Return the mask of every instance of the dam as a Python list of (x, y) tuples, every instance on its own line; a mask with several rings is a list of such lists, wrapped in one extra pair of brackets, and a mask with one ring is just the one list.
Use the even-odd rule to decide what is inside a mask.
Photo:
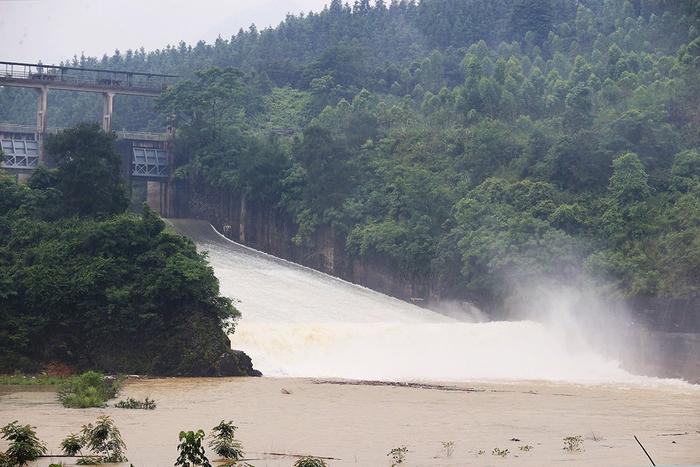
[(481, 322), (473, 316), (447, 316), (422, 308), (243, 246), (223, 237), (205, 221), (170, 220), (180, 233), (193, 239), (200, 251), (205, 251), (219, 281), (222, 294), (231, 297), (243, 315), (232, 338), (233, 347), (247, 352), (258, 369), (268, 376), (340, 378), (367, 380), (413, 381), (540, 380), (579, 383), (630, 383), (653, 384), (666, 380), (636, 375), (624, 368), (618, 355), (611, 355), (609, 348), (602, 352), (587, 339), (573, 322), (568, 326), (547, 324), (531, 320), (488, 322)]

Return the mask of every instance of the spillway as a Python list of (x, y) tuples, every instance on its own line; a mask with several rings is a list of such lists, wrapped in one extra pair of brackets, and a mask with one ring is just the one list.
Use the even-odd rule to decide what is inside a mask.
[(234, 299), (243, 316), (232, 339), (232, 347), (248, 352), (256, 367), (267, 376), (276, 376), (428, 381), (543, 380), (582, 383), (652, 383), (660, 380), (632, 375), (624, 370), (617, 361), (598, 352), (583, 339), (559, 328), (533, 321), (465, 322), (421, 308), (316, 271), (248, 248), (223, 237), (204, 221), (171, 220), (180, 233), (193, 239), (200, 251), (207, 251), (223, 294)]

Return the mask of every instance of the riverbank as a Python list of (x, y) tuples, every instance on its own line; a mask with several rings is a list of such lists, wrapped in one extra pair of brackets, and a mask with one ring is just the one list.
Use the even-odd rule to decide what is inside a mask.
[[(6, 387), (0, 390), (0, 422), (4, 424), (16, 419), (37, 426), (38, 435), (53, 453), (58, 453), (60, 439), (103, 414), (111, 415), (123, 434), (130, 462), (139, 467), (171, 464), (175, 460), (178, 431), (202, 428), (208, 431), (222, 419), (232, 419), (239, 428), (238, 434), (253, 466), (292, 466), (296, 455), (312, 455), (333, 458), (328, 465), (389, 466), (388, 451), (406, 445), (406, 465), (436, 466), (587, 465), (640, 466), (649, 463), (632, 436), (637, 435), (658, 464), (700, 464), (700, 388), (685, 385), (633, 386), (587, 386), (538, 382), (410, 385), (398, 384), (339, 384), (335, 381), (289, 378), (249, 378), (191, 379), (136, 379), (127, 383), (119, 397), (154, 398), (159, 406), (153, 411), (106, 409), (64, 409), (49, 389)], [(571, 453), (563, 451), (563, 437), (582, 435), (583, 451)], [(451, 441), (455, 445), (449, 457), (442, 443)], [(506, 458), (491, 454), (495, 448), (508, 451)]]

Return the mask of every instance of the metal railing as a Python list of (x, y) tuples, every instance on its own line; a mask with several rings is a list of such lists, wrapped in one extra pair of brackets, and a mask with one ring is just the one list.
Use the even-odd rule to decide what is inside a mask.
[(175, 75), (171, 75), (124, 71), (59, 66), (13, 62), (0, 62), (0, 84), (4, 81), (30, 81), (43, 84), (61, 84), (73, 86), (84, 86), (123, 89), (152, 92), (162, 92), (179, 77)]

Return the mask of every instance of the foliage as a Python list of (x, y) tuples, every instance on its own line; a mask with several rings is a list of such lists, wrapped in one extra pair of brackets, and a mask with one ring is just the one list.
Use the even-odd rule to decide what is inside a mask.
[(583, 445), (583, 437), (579, 435), (575, 436), (570, 436), (563, 438), (563, 444), (564, 442), (563, 450), (572, 453), (580, 452), (584, 450)]
[(120, 431), (109, 416), (102, 416), (97, 419), (95, 424), (84, 425), (81, 430), (81, 435), (84, 446), (91, 451), (91, 457), (96, 457), (101, 462), (126, 462), (127, 460), (123, 451), (127, 448), (121, 437)]
[(191, 467), (199, 466), (204, 467), (212, 467), (206, 456), (203, 445), (203, 441), (205, 434), (201, 429), (196, 432), (190, 431), (180, 431), (178, 449), (179, 454), (174, 466)]
[[(700, 203), (698, 164), (700, 107), (700, 25), (696, 2), (597, 0), (447, 0), (344, 3), (334, 0), (323, 11), (287, 16), (278, 27), (259, 30), (255, 26), (211, 43), (180, 44), (153, 51), (132, 50), (98, 58), (77, 56), (68, 63), (78, 66), (179, 73), (185, 77), (153, 105), (131, 102), (115, 114), (115, 127), (158, 129), (172, 123), (177, 129), (174, 145), (178, 179), (191, 190), (220, 195), (229, 212), (241, 212), (239, 238), (247, 242), (245, 227), (251, 212), (273, 213), (296, 224), (288, 239), (313, 253), (328, 236), (346, 256), (386, 267), (415, 284), (429, 284), (436, 294), (454, 296), (492, 307), (501, 304), (511, 289), (541, 274), (565, 280), (583, 273), (610, 294), (631, 298), (700, 299), (700, 224), (693, 211)], [(0, 189), (2, 210), (20, 204), (45, 218), (57, 217), (41, 200), (56, 199), (59, 185), (44, 172), (29, 195), (26, 189)], [(51, 117), (64, 127), (100, 109), (87, 94), (58, 96)], [(10, 116), (32, 121), (32, 94), (28, 90), (0, 89), (0, 120)], [(0, 298), (15, 293), (14, 276), (0, 268)], [(101, 211), (90, 204), (71, 203), (71, 210)], [(111, 284), (119, 298), (134, 291)], [(33, 240), (32, 229), (23, 228), (22, 240)], [(12, 334), (26, 347), (23, 333)], [(78, 199), (82, 191), (65, 189)]]
[(401, 464), (405, 462), (408, 451), (407, 446), (402, 446), (391, 449), (387, 455), (391, 459), (392, 463), (392, 467), (396, 465)]
[(60, 445), (63, 453), (68, 456), (75, 456), (79, 454), (82, 450), (85, 444), (83, 439), (79, 434), (71, 433), (62, 440)]
[(303, 457), (294, 462), (294, 467), (325, 467), (327, 466), (326, 462), (322, 459), (314, 457)]
[(219, 424), (212, 429), (211, 435), (212, 439), (208, 445), (221, 457), (227, 459), (236, 461), (239, 460), (245, 456), (240, 441), (235, 438), (235, 432), (237, 428), (232, 421), (225, 422), (223, 419)]
[(67, 381), (59, 390), (58, 397), (64, 407), (75, 408), (104, 407), (107, 400), (114, 398), (119, 392), (121, 385), (121, 380), (117, 378), (107, 378), (103, 374), (92, 371), (88, 371)]
[(97, 124), (81, 124), (50, 136), (45, 148), (57, 161), (56, 184), (55, 188), (63, 194), (63, 213), (69, 214), (106, 216), (123, 212), (129, 206), (121, 173), (121, 156), (114, 150), (113, 143), (116, 139), (116, 135), (103, 133)]
[(115, 404), (115, 408), (132, 409), (154, 410), (156, 407), (155, 401), (146, 397), (143, 401), (135, 399), (130, 397), (125, 400), (122, 400)]
[[(239, 314), (230, 299), (220, 296), (218, 283), (204, 255), (197, 252), (194, 243), (169, 231), (158, 216), (146, 208), (140, 216), (122, 211), (125, 206), (121, 201), (123, 187), (112, 178), (120, 175), (111, 171), (111, 137), (90, 127), (83, 126), (58, 134), (56, 146), (65, 149), (66, 159), (57, 169), (38, 169), (26, 184), (19, 184), (0, 172), (0, 371), (39, 371), (38, 362), (58, 362), (78, 370), (95, 369), (108, 372), (193, 375), (244, 374), (251, 369), (230, 350), (227, 333), (232, 331)], [(83, 191), (77, 175), (86, 169), (91, 154), (104, 171), (87, 177), (111, 192), (102, 194)], [(98, 392), (79, 395), (69, 404), (77, 406), (102, 405), (106, 398)]]
[(20, 425), (18, 421), (14, 421), (3, 427), (0, 430), (3, 439), (7, 441), (9, 445), (4, 455), (9, 466), (23, 466), (43, 455), (47, 452), (45, 444), (40, 441), (35, 432), (33, 427), (29, 425)]

